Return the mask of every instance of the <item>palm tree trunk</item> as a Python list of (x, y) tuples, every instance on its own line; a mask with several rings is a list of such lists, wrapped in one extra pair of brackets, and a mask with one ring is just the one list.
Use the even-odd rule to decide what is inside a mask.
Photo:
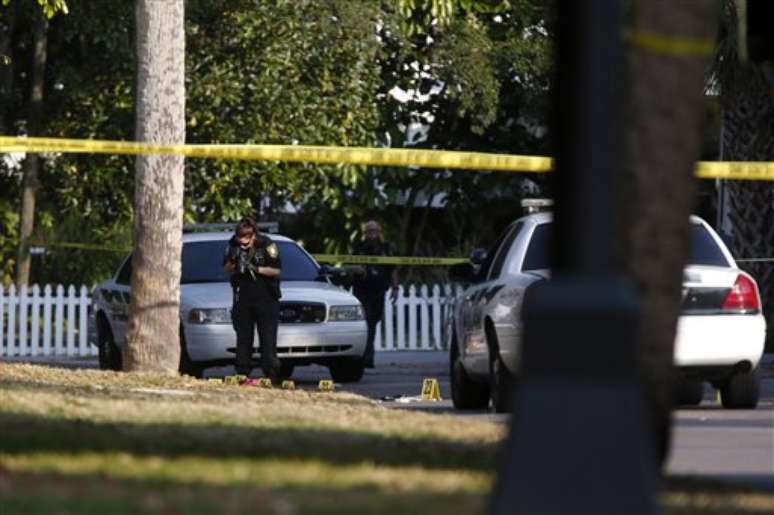
[[(628, 112), (627, 157), (621, 192), (619, 230), (623, 268), (641, 290), (642, 312), (639, 334), (639, 360), (646, 400), (659, 457), (665, 459), (669, 446), (673, 372), (673, 348), (681, 294), (682, 272), (689, 250), (688, 220), (695, 200), (695, 182), (693, 178), (693, 164), (699, 152), (705, 103), (704, 97), (705, 71), (708, 60), (694, 55), (678, 55), (633, 45), (629, 57), (631, 89)], [(679, 38), (711, 38), (715, 16), (713, 2), (675, 2), (642, 0), (635, 3), (634, 30)]]
[(414, 205), (420, 189), (419, 187), (409, 187), (409, 194), (407, 195), (400, 227), (400, 237), (399, 242), (405, 242), (402, 244), (397, 245), (395, 251), (400, 254), (406, 253), (408, 237), (409, 228), (413, 217)]
[[(20, 224), (20, 242), (17, 263), (17, 271), (16, 282), (18, 287), (28, 284), (30, 272), (30, 258), (28, 241), (32, 234), (34, 227), (35, 208), (37, 192), (39, 188), (39, 179), (40, 159), (38, 153), (28, 153), (23, 165), (23, 182)], [(41, 134), (47, 49), (48, 20), (42, 12), (36, 10), (33, 35), (33, 52), (32, 75), (28, 127), (28, 135), (36, 136)]]
[[(142, 371), (156, 371), (173, 374), (178, 370), (180, 351), (179, 335), (180, 317), (179, 309), (181, 262), (184, 170), (183, 158), (169, 155), (139, 156), (136, 161), (134, 243), (133, 266), (126, 353), (124, 362), (127, 370)], [(137, 141), (172, 144), (185, 142), (184, 27), (184, 0), (136, 0), (137, 58), (136, 135)]]
[(0, 22), (0, 134), (8, 135), (9, 122), (8, 118), (13, 96), (13, 72), (15, 67), (12, 57), (12, 46), (14, 33), (16, 25), (16, 14), (15, 3), (11, 3), (6, 7), (0, 7), (0, 10), (3, 14), (3, 18)]

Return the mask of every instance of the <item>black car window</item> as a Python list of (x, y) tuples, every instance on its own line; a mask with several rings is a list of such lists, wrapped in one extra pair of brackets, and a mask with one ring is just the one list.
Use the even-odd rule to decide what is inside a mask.
[[(691, 254), (689, 258), (689, 264), (699, 265), (726, 266), (730, 265), (716, 241), (702, 224), (691, 223)], [(524, 270), (550, 269), (550, 243), (552, 236), (552, 223), (547, 223), (536, 226), (529, 245), (522, 268)]]
[(689, 264), (699, 265), (728, 266), (730, 265), (722, 251), (713, 237), (702, 224), (696, 223), (691, 223), (691, 254), (689, 260)]
[(553, 236), (552, 223), (544, 223), (536, 226), (534, 230), (528, 246), (522, 267), (522, 270), (536, 270), (549, 269), (551, 261), (550, 256), (550, 244)]
[(126, 259), (123, 264), (116, 277), (115, 283), (123, 285), (130, 285), (132, 267), (131, 265), (132, 257), (131, 253)]
[[(223, 256), (227, 240), (213, 241), (190, 242), (183, 244), (181, 284), (216, 282), (228, 282), (231, 275), (223, 270)], [(279, 241), (278, 245), (281, 263), (280, 281), (314, 281), (318, 275), (318, 266), (296, 243)]]
[(511, 224), (501, 233), (493, 245), (489, 249), (487, 252), (486, 258), (480, 267), (477, 277), (482, 280), (490, 276), (490, 270), (492, 269), (492, 265), (496, 257), (498, 250), (513, 228), (513, 224)]
[(502, 242), (495, 257), (488, 275), (488, 279), (492, 280), (500, 277), (503, 265), (513, 243), (513, 242), (523, 226), (523, 222), (519, 222), (514, 225), (512, 230), (507, 235)]
[(280, 279), (283, 281), (314, 281), (317, 277), (319, 273), (319, 267), (296, 243), (288, 242), (278, 242), (281, 264), (281, 270)]

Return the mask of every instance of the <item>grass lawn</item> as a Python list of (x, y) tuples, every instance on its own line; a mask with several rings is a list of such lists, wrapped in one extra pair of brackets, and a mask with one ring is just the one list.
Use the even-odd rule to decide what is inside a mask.
[[(0, 508), (3, 515), (49, 513), (266, 513), (278, 514), (419, 513), (425, 515), (457, 513), (485, 513), (498, 447), (506, 429), (500, 424), (385, 408), (363, 397), (340, 392), (287, 391), (211, 384), (201, 380), (87, 370), (73, 370), (0, 362)], [(670, 481), (662, 498), (667, 513), (769, 513), (774, 511), (774, 495), (747, 491), (738, 487), (683, 479)]]

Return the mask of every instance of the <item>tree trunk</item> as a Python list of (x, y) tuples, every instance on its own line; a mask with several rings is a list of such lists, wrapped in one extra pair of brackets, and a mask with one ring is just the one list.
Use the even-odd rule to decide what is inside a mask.
[[(172, 374), (177, 372), (180, 358), (179, 310), (181, 262), (184, 170), (183, 158), (169, 155), (139, 156), (136, 161), (133, 271), (131, 281), (131, 295), (125, 362), (126, 371), (155, 371)], [(176, 144), (185, 142), (184, 25), (184, 0), (136, 0), (137, 48), (136, 137), (138, 141), (165, 144)]]
[(418, 225), (414, 234), (414, 240), (413, 249), (410, 255), (415, 256), (421, 255), (421, 246), (424, 241), (424, 230), (426, 226), (429, 215), (432, 209), (432, 203), (436, 196), (434, 193), (428, 193), (428, 198), (425, 205)]
[(401, 246), (401, 244), (396, 245), (395, 251), (401, 255), (405, 252), (407, 248), (408, 234), (411, 221), (413, 216), (413, 212), (415, 201), (420, 189), (419, 187), (409, 187), (409, 193), (406, 201), (405, 210), (404, 210), (400, 227), (399, 242), (404, 242)]
[[(689, 251), (689, 219), (695, 199), (694, 163), (699, 154), (702, 122), (705, 108), (704, 90), (707, 59), (693, 55), (681, 55), (648, 49), (635, 43), (630, 49), (629, 61), (631, 82), (627, 113), (627, 158), (621, 186), (619, 230), (622, 266), (640, 289), (642, 305), (641, 326), (639, 332), (639, 360), (645, 395), (659, 458), (664, 460), (669, 450), (673, 371), (673, 348), (681, 296), (682, 273)], [(635, 3), (633, 30), (640, 33), (654, 33), (670, 37), (707, 39), (712, 36), (715, 17), (714, 2), (675, 2), (642, 0)]]
[(11, 3), (5, 8), (0, 7), (0, 10), (3, 14), (3, 18), (0, 22), (0, 134), (7, 135), (10, 127), (9, 110), (12, 104), (13, 94), (13, 81), (14, 63), (12, 57), (13, 40), (16, 24), (16, 14), (15, 3)]
[[(34, 222), (36, 198), (39, 182), (40, 156), (36, 153), (27, 153), (23, 166), (23, 183), (19, 234), (20, 240), (17, 264), (17, 271), (16, 282), (18, 287), (28, 284), (30, 272), (30, 258), (28, 241), (32, 234), (34, 227)], [(48, 20), (43, 13), (36, 10), (34, 23), (32, 76), (28, 124), (27, 131), (30, 136), (37, 136), (41, 134), (47, 49)]]

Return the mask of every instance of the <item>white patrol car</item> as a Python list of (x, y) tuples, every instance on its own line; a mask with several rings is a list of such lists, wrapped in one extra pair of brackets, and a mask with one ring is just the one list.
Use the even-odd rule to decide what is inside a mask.
[[(330, 281), (336, 270), (319, 265), (302, 247), (287, 237), (271, 234), (271, 238), (278, 245), (282, 264), (281, 275), (280, 325), (278, 330), (277, 351), (282, 364), (282, 377), (290, 378), (295, 366), (317, 364), (327, 366), (335, 382), (352, 382), (360, 380), (364, 371), (363, 357), (366, 343), (367, 329), (361, 305), (353, 295)], [(223, 252), (232, 232), (187, 232), (183, 236), (180, 310), (181, 353), (180, 372), (201, 378), (206, 367), (234, 364), (236, 337), (231, 318), (232, 294), (228, 273), (224, 272), (222, 261)], [(126, 346), (126, 327), (130, 294), (131, 256), (127, 256), (113, 278), (99, 284), (94, 291), (92, 312), (101, 369), (121, 369), (121, 350)], [(256, 334), (256, 365), (261, 345)]]
[[(445, 332), (450, 351), (451, 385), (454, 406), (461, 409), (486, 408), (490, 401), (497, 413), (508, 409), (508, 394), (513, 377), (518, 376), (523, 327), (521, 316), (525, 291), (530, 285), (549, 278), (549, 242), (552, 230), (552, 213), (544, 212), (525, 216), (510, 224), (489, 252), (475, 251), (471, 263), (456, 265), (449, 271), (452, 279), (469, 285), (455, 300), (445, 325)], [(692, 254), (684, 271), (682, 311), (678, 324), (674, 354), (675, 363), (682, 373), (677, 401), (681, 404), (699, 404), (703, 396), (703, 382), (708, 381), (719, 391), (723, 407), (729, 408), (752, 408), (757, 405), (759, 394), (758, 365), (763, 353), (766, 329), (757, 285), (752, 277), (738, 268), (732, 256), (722, 241), (709, 225), (698, 217), (691, 216)]]

